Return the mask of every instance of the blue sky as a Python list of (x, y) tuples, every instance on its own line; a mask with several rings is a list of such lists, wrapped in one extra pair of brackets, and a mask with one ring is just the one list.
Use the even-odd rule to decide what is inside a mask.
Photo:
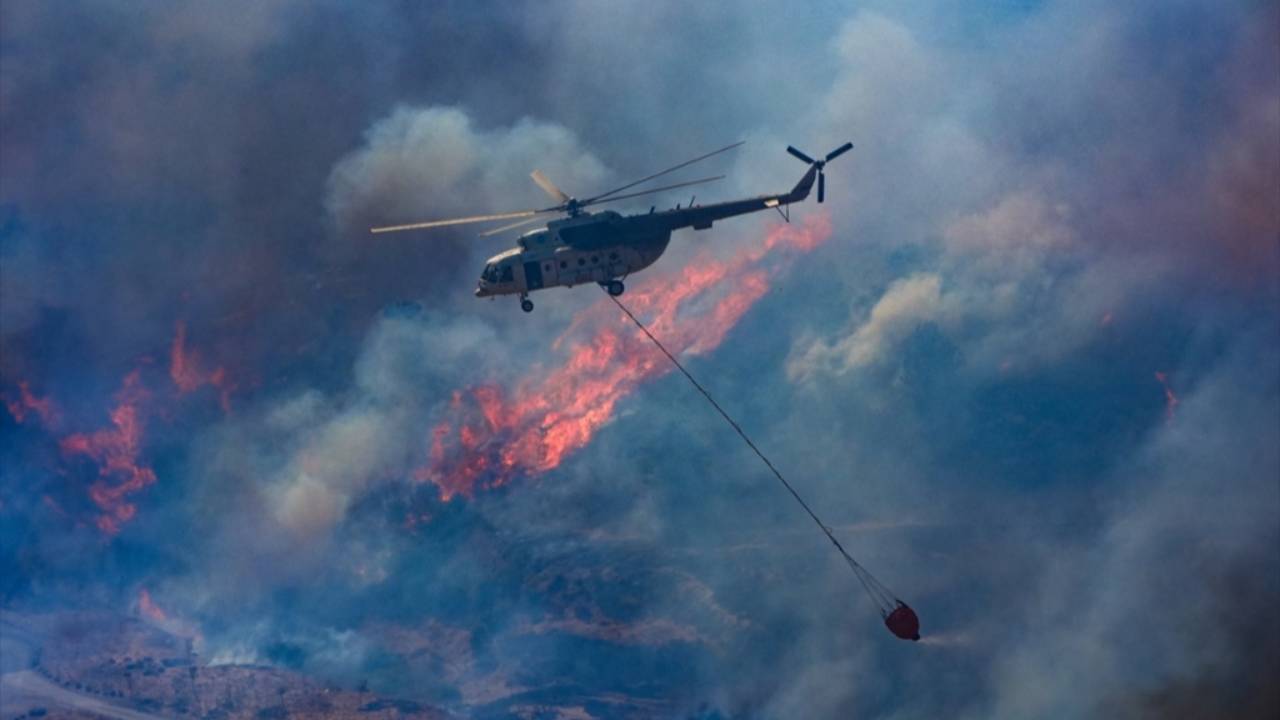
[[(1272, 3), (831, 3), (783, 11), (773, 4), (589, 3), (301, 3), (197, 4), (5, 3), (0, 11), (0, 393), (12, 408), (0, 421), (3, 602), (17, 608), (105, 607), (136, 613), (142, 587), (214, 660), (274, 663), (483, 715), (530, 699), (567, 709), (614, 694), (653, 703), (669, 717), (1262, 717), (1274, 712), (1280, 627), (1269, 613), (1280, 595), (1280, 20)], [(828, 203), (793, 208), (794, 215), (830, 217), (831, 237), (810, 252), (764, 256), (770, 286), (713, 349), (688, 356), (690, 367), (740, 420), (860, 559), (920, 612), (926, 641), (911, 645), (890, 637), (837, 554), (678, 375), (653, 376), (620, 398), (608, 421), (558, 466), (447, 502), (419, 478), (433, 426), (457, 420), (453, 392), (496, 385), (513, 397), (566, 364), (570, 353), (552, 343), (584, 313), (608, 327), (592, 288), (542, 292), (535, 314), (470, 296), (483, 260), (508, 242), (463, 231), (372, 241), (368, 225), (517, 208), (545, 202), (526, 174), (537, 166), (573, 194), (612, 186), (741, 138), (748, 144), (711, 168), (730, 177), (697, 195), (706, 201), (787, 189), (803, 171), (784, 146), (820, 153), (849, 139), (856, 149), (828, 168)], [(759, 215), (678, 236), (635, 293), (759, 246), (777, 219)], [(134, 444), (126, 460), (155, 474), (104, 507), (91, 493), (126, 481), (88, 448), (102, 429)], [(109, 412), (135, 406), (142, 430), (131, 436)]]

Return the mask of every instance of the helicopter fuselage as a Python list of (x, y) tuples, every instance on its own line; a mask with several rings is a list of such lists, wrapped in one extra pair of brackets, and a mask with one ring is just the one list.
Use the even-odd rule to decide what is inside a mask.
[(607, 283), (650, 266), (664, 253), (670, 240), (672, 230), (654, 222), (636, 222), (642, 216), (624, 217), (615, 212), (607, 211), (593, 214), (586, 213), (551, 223), (546, 228), (527, 233), (519, 238), (517, 246), (489, 259), (475, 291), (477, 297), (517, 294), (521, 295), (552, 287), (569, 287), (590, 283)]
[(584, 212), (548, 223), (545, 228), (526, 233), (518, 239), (517, 246), (489, 259), (474, 292), (478, 298), (513, 294), (525, 297), (531, 292), (557, 286), (567, 287), (594, 282), (610, 287), (614, 294), (622, 292), (620, 279), (652, 265), (666, 250), (673, 231), (686, 227), (701, 230), (710, 228), (715, 220), (786, 205), (804, 200), (814, 182), (817, 168), (811, 168), (790, 192), (706, 205), (692, 205), (663, 211), (625, 216), (613, 211), (594, 213)]

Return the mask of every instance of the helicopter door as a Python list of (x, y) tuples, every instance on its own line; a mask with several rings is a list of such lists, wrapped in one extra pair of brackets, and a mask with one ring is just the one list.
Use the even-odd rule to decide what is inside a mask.
[(531, 291), (543, 288), (544, 286), (542, 271), (539, 262), (525, 262), (524, 266), (527, 289)]

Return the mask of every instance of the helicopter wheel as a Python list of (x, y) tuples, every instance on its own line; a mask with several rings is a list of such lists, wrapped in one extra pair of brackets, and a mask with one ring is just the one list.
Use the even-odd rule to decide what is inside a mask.
[(607, 283), (606, 288), (607, 291), (610, 295), (615, 297), (620, 296), (624, 293), (625, 287), (622, 281), (618, 280), (613, 280)]
[(521, 300), (521, 308), (524, 312), (529, 313), (534, 309), (534, 305), (532, 301), (526, 298)]

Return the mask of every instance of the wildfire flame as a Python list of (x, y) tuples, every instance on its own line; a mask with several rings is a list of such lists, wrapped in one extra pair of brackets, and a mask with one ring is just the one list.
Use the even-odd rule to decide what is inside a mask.
[(1166, 421), (1168, 422), (1173, 420), (1176, 408), (1180, 401), (1176, 394), (1172, 390), (1168, 382), (1168, 377), (1165, 372), (1157, 371), (1155, 374), (1155, 378), (1161, 385), (1164, 391), (1166, 408)]
[(154, 483), (157, 477), (151, 468), (139, 463), (144, 426), (141, 414), (141, 406), (149, 395), (141, 383), (140, 370), (135, 370), (125, 377), (122, 388), (115, 396), (117, 405), (110, 413), (111, 426), (89, 434), (77, 433), (63, 438), (60, 443), (61, 451), (68, 457), (85, 456), (98, 465), (99, 479), (90, 486), (90, 497), (102, 512), (95, 521), (99, 529), (109, 535), (117, 534), (122, 523), (132, 520), (137, 508), (127, 501), (127, 497)]
[[(100, 512), (94, 523), (104, 534), (114, 535), (136, 515), (136, 508), (127, 498), (154, 483), (157, 478), (152, 468), (140, 459), (144, 432), (143, 407), (153, 398), (143, 384), (140, 367), (128, 374), (114, 398), (116, 406), (109, 412), (111, 425), (91, 433), (75, 433), (59, 439), (60, 450), (66, 458), (88, 457), (97, 467), (99, 477), (90, 485), (89, 496)], [(185, 322), (178, 321), (170, 354), (169, 375), (180, 395), (186, 395), (206, 385), (217, 388), (224, 413), (229, 409), (229, 393), (235, 388), (222, 366), (206, 372), (197, 352), (188, 348)], [(4, 405), (18, 423), (26, 422), (33, 414), (47, 430), (54, 431), (61, 422), (61, 412), (50, 397), (36, 397), (25, 380), (17, 384), (17, 398), (5, 394)], [(55, 507), (60, 514), (67, 514), (59, 507)]]
[(168, 621), (168, 617), (161, 608), (154, 603), (147, 588), (140, 588), (138, 598), (138, 609), (142, 616), (156, 623), (164, 623)]
[(138, 615), (172, 635), (192, 640), (195, 647), (201, 647), (204, 643), (203, 633), (198, 625), (176, 614), (164, 611), (160, 606), (155, 603), (147, 589), (143, 587), (139, 589), (136, 605)]
[(230, 382), (224, 367), (219, 367), (207, 372), (203, 370), (200, 356), (196, 351), (187, 348), (186, 339), (186, 323), (180, 320), (176, 324), (174, 340), (170, 352), (170, 377), (182, 396), (188, 394), (205, 385), (210, 385), (219, 391), (220, 404), (224, 412), (229, 411), (229, 396), (234, 387)]
[[(453, 392), (449, 418), (435, 425), (429, 433), (429, 462), (415, 473), (417, 480), (433, 482), (446, 502), (459, 494), (470, 497), (477, 487), (500, 487), (515, 477), (538, 475), (557, 467), (567, 455), (583, 447), (613, 416), (618, 403), (642, 383), (671, 372), (671, 365), (633, 328), (618, 322), (613, 307), (606, 299), (581, 312), (553, 347), (558, 349), (568, 336), (588, 335), (571, 346), (565, 363), (544, 376), (522, 378), (512, 392), (492, 383)], [(820, 215), (801, 224), (772, 227), (763, 244), (743, 250), (726, 261), (703, 254), (673, 275), (652, 278), (648, 284), (628, 293), (627, 303), (674, 354), (702, 354), (715, 350), (741, 318), (769, 289), (771, 278), (781, 264), (766, 266), (762, 261), (776, 251), (809, 252), (831, 236), (830, 219)]]
[(47, 397), (41, 398), (34, 396), (27, 382), (22, 380), (18, 385), (18, 397), (14, 399), (6, 397), (4, 401), (7, 410), (17, 423), (24, 423), (32, 413), (40, 419), (41, 423), (47, 427), (54, 425), (58, 421), (59, 413), (51, 398)]

